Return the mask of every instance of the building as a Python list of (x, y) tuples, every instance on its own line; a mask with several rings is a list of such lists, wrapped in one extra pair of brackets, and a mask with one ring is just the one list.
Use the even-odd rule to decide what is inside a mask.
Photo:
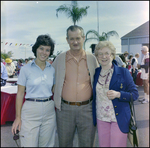
[(122, 37), (121, 38), (121, 50), (123, 54), (126, 51), (128, 51), (128, 53), (133, 55), (133, 56), (137, 53), (141, 54), (140, 55), (139, 59), (138, 57), (138, 62), (140, 63), (142, 59), (141, 47), (144, 46), (148, 46), (149, 49), (149, 21), (147, 21), (147, 22), (138, 27), (125, 35)]

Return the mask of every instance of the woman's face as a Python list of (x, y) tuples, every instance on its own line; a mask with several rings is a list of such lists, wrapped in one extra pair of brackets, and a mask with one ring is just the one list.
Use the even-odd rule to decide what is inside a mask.
[(99, 62), (102, 67), (107, 67), (111, 65), (112, 64), (113, 56), (110, 49), (107, 47), (105, 47), (103, 48), (99, 50), (98, 49), (98, 54), (97, 58)]
[(46, 61), (50, 54), (50, 51), (51, 47), (50, 46), (46, 46), (40, 45), (37, 49), (36, 53), (37, 57), (37, 59), (43, 62)]

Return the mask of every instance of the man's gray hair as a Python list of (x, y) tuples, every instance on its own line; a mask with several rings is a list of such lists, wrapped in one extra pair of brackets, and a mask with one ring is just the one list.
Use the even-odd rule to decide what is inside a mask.
[(85, 36), (84, 31), (82, 27), (75, 25), (73, 25), (67, 28), (69, 29), (66, 30), (66, 34), (67, 38), (69, 38), (68, 33), (69, 30), (74, 31), (78, 30), (78, 28), (81, 32), (81, 36), (84, 37)]

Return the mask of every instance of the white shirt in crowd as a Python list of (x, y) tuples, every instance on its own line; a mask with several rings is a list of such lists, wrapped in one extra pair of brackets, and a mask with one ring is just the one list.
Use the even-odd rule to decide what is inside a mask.
[[(148, 73), (146, 73), (145, 68), (141, 68), (141, 79), (146, 79), (146, 81), (149, 77), (149, 70), (148, 68)], [(149, 58), (149, 52), (145, 55), (144, 55), (142, 60), (141, 65), (145, 65), (145, 59)]]

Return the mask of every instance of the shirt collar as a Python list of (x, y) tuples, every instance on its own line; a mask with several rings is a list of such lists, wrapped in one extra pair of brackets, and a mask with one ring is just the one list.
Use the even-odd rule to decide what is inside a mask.
[[(68, 55), (66, 61), (70, 61), (69, 60), (74, 58), (70, 51), (71, 50), (67, 51), (66, 55), (67, 54)], [(82, 54), (80, 58), (80, 60), (83, 59), (87, 60), (86, 59), (86, 54), (84, 50), (83, 50)]]
[[(36, 65), (35, 60), (34, 58), (31, 62), (31, 65)], [(51, 64), (50, 63), (46, 61), (46, 67), (51, 67)]]

